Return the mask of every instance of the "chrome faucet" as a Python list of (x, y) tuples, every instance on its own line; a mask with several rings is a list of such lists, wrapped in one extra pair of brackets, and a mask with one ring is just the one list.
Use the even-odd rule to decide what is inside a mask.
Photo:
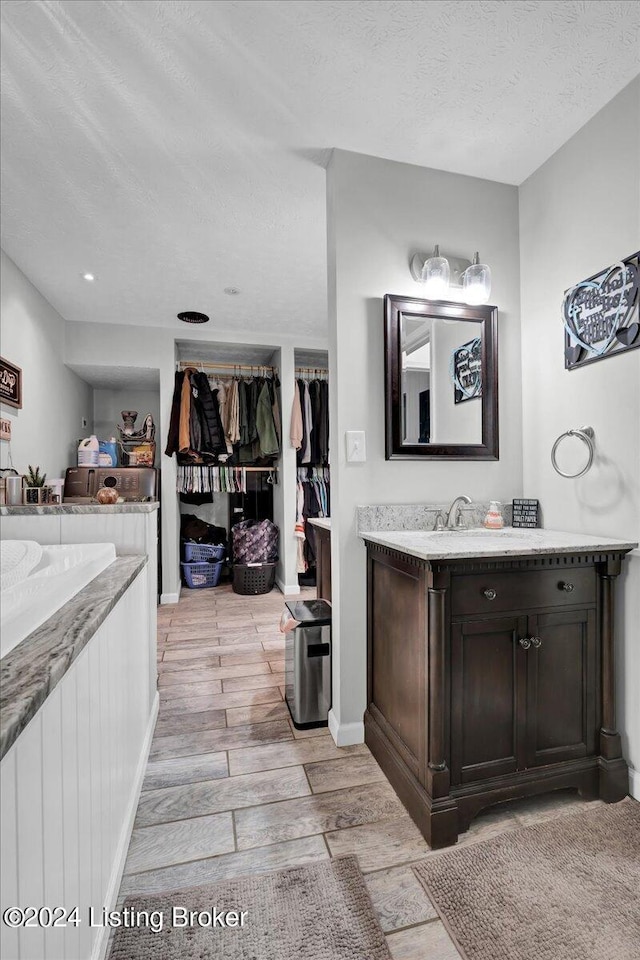
[(448, 511), (445, 522), (446, 529), (459, 529), (463, 527), (462, 520), (459, 508), (461, 503), (471, 504), (472, 502), (471, 498), (466, 495), (461, 495), (454, 499)]

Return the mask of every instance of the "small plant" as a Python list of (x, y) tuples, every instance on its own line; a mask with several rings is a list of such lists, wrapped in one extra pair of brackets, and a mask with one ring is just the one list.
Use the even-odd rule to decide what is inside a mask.
[(46, 474), (41, 475), (39, 466), (36, 466), (35, 471), (30, 464), (28, 467), (28, 473), (26, 477), (28, 487), (44, 487), (46, 479)]

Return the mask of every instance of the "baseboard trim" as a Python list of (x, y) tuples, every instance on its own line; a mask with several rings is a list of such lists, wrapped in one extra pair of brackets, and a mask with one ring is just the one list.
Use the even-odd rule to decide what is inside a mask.
[[(130, 796), (127, 811), (121, 831), (117, 849), (109, 881), (104, 905), (107, 911), (115, 910), (119, 890), (127, 856), (132, 831), (154, 732), (159, 708), (159, 693), (156, 691), (137, 767), (135, 780)], [(100, 931), (95, 941), (90, 960), (103, 960), (106, 956), (110, 938), (111, 928), (105, 925)]]
[(328, 714), (329, 730), (337, 746), (340, 747), (364, 743), (364, 722), (354, 722), (340, 725), (334, 713), (331, 709)]
[(276, 584), (281, 593), (285, 596), (292, 596), (300, 594), (300, 586), (297, 584), (294, 585), (290, 584), (285, 584), (280, 578), (276, 578)]
[(629, 792), (632, 797), (640, 802), (640, 771), (635, 770), (631, 765), (629, 768)]
[(180, 595), (178, 591), (177, 593), (162, 593), (160, 597), (160, 605), (178, 604)]

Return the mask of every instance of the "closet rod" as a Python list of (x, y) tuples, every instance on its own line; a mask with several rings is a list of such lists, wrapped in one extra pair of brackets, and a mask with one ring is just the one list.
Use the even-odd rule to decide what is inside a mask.
[(274, 372), (276, 368), (270, 365), (261, 363), (251, 364), (210, 363), (198, 361), (178, 361), (178, 367), (182, 369), (191, 368), (197, 370), (204, 368), (214, 370), (226, 369), (233, 370), (267, 370)]
[(295, 370), (296, 373), (309, 372), (313, 373), (328, 374), (329, 372), (328, 368), (316, 367), (296, 367)]

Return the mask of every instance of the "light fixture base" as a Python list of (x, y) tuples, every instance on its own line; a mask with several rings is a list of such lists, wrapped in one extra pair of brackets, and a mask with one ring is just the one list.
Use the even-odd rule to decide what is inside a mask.
[[(450, 268), (450, 279), (449, 283), (451, 287), (462, 288), (464, 271), (471, 265), (471, 261), (464, 258), (453, 257), (447, 254), (440, 254), (448, 260)], [(422, 272), (425, 262), (433, 254), (417, 252), (410, 260), (410, 269), (413, 279), (418, 282), (422, 282), (421, 278)]]

